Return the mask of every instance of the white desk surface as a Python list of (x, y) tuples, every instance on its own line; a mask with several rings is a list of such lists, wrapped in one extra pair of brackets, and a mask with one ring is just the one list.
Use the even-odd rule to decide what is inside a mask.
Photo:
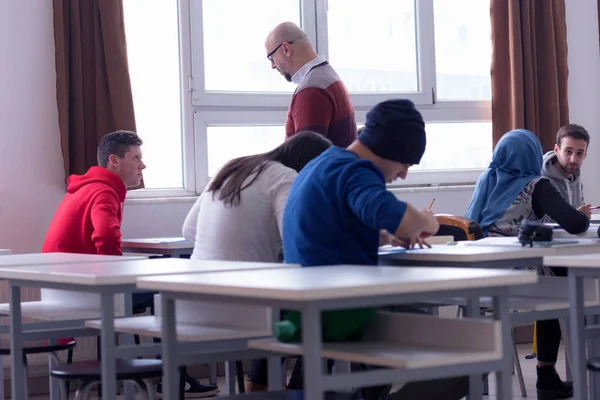
[[(37, 321), (54, 321), (77, 320), (86, 320), (100, 318), (100, 307), (87, 304), (83, 305), (51, 302), (43, 301), (25, 301), (21, 303), (21, 309), (22, 317), (26, 318), (30, 318)], [(0, 315), (10, 315), (10, 303), (0, 303)], [(115, 310), (115, 317), (122, 317), (125, 313), (121, 310)]]
[(213, 273), (198, 275), (174, 275), (140, 278), (137, 284), (139, 289), (162, 290), (180, 292), (238, 296), (276, 300), (306, 301), (394, 294), (408, 294), (412, 293), (526, 284), (535, 284), (539, 279), (534, 271), (499, 270), (466, 268), (394, 267), (372, 266), (329, 266), (323, 267), (258, 270), (241, 272)]
[[(533, 249), (545, 250), (543, 254), (546, 255), (560, 254), (562, 252), (576, 249), (587, 253), (592, 252), (600, 252), (600, 239), (585, 238), (569, 235), (569, 238), (561, 238), (554, 240), (549, 244), (535, 243)], [(491, 246), (503, 248), (505, 250), (509, 248), (517, 248), (522, 249), (529, 248), (529, 246), (523, 247), (516, 237), (489, 237), (475, 241), (464, 241), (459, 243), (464, 246)]]
[(595, 254), (588, 254), (573, 256), (547, 256), (543, 258), (544, 265), (549, 266), (555, 266), (575, 268), (600, 268), (600, 251)]
[(403, 251), (397, 248), (397, 253), (391, 253), (385, 254), (381, 251), (395, 251), (389, 246), (384, 246), (380, 247), (380, 255), (388, 259), (423, 261), (464, 262), (481, 262), (533, 258), (540, 257), (548, 253), (539, 248), (519, 247), (509, 248), (494, 246), (466, 246), (462, 244), (452, 245), (435, 245), (431, 248), (419, 249), (415, 249)]
[(164, 237), (162, 238), (150, 238), (128, 239), (122, 239), (122, 248), (126, 248), (149, 249), (149, 248), (156, 249), (194, 249), (194, 243), (186, 241), (183, 237)]
[(583, 233), (574, 235), (569, 233), (563, 229), (556, 223), (552, 223), (546, 224), (553, 227), (553, 238), (598, 238), (598, 230), (600, 226), (597, 222), (591, 222), (591, 223), (587, 231)]
[[(0, 268), (0, 279), (9, 279), (40, 282), (47, 282), (95, 286), (122, 284), (134, 284), (138, 277), (165, 274), (182, 274), (265, 268), (299, 267), (297, 265), (274, 263), (258, 263), (196, 260), (173, 258), (164, 258), (162, 259), (147, 259), (96, 263), (74, 264), (53, 264)], [(194, 278), (201, 279), (198, 275)]]
[(95, 262), (125, 261), (136, 260), (140, 260), (148, 258), (140, 255), (132, 256), (122, 256), (102, 255), (86, 254), (64, 253), (31, 253), (29, 254), (11, 254), (0, 256), (0, 267), (24, 266), (31, 265), (54, 264), (84, 263)]

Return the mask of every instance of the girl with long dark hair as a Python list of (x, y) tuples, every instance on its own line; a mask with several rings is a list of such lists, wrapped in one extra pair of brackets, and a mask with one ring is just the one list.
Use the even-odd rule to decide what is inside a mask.
[(274, 262), (278, 260), (281, 247), (281, 222), (290, 187), (298, 172), (309, 162), (331, 146), (331, 142), (319, 134), (307, 131), (295, 135), (276, 148), (266, 153), (247, 156), (234, 159), (225, 164), (212, 180), (191, 209), (183, 225), (183, 235), (187, 240), (195, 243), (192, 259)]

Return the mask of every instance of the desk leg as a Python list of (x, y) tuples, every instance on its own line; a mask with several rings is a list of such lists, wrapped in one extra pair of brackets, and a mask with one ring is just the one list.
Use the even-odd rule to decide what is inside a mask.
[(178, 356), (176, 330), (175, 300), (166, 293), (161, 293), (162, 311), (162, 332), (163, 336), (162, 345), (163, 373), (163, 395), (166, 400), (174, 400), (178, 399), (179, 392), (178, 387), (179, 383), (178, 368), (177, 360)]
[[(287, 382), (287, 377), (286, 370), (287, 360), (282, 366), (282, 358), (278, 356), (271, 356), (267, 358), (268, 384), (268, 391), (279, 391), (285, 386)], [(271, 325), (281, 320), (280, 309), (273, 307), (271, 309)]]
[(209, 364), (209, 384), (213, 385), (217, 385), (217, 379), (218, 365), (215, 361), (214, 363)]
[(571, 350), (572, 348), (570, 338), (571, 331), (570, 330), (570, 322), (568, 317), (559, 319), (560, 328), (561, 328), (563, 342), (565, 347), (565, 368), (566, 372), (565, 377), (566, 381), (573, 381), (571, 369), (572, 365), (572, 359)]
[[(124, 317), (131, 317), (133, 310), (133, 300), (132, 302), (133, 293), (129, 292), (124, 294)], [(124, 390), (125, 400), (135, 400), (136, 390), (135, 384), (128, 382), (124, 382)], [(129, 334), (119, 336), (123, 339), (123, 344), (130, 345), (135, 345), (134, 335)]]
[[(475, 374), (477, 375), (469, 375), (469, 395), (466, 397), (470, 400), (477, 399), (481, 399), (483, 395), (483, 384), (482, 375)], [(471, 318), (481, 318), (480, 303), (479, 297), (475, 297), (467, 299), (467, 316)]]
[(9, 282), (10, 298), (10, 325), (11, 375), (11, 398), (14, 400), (24, 399), (25, 387), (27, 383), (24, 375), (23, 345), (22, 335), (23, 331), (21, 309), (21, 304), (20, 287), (14, 285)]
[[(136, 396), (136, 387), (134, 383), (125, 380), (124, 385), (124, 400), (135, 400)], [(135, 341), (133, 335), (129, 334), (122, 334), (118, 336), (119, 340), (119, 344), (128, 345), (135, 345)]]
[[(51, 373), (52, 369), (58, 366), (57, 365), (53, 357), (48, 356), (48, 363), (49, 385), (49, 394), (51, 400), (61, 400), (60, 387), (60, 382), (56, 379), (52, 378)], [(49, 344), (56, 344), (57, 340), (53, 339), (49, 340)]]
[(321, 358), (322, 343), (321, 332), (320, 310), (313, 304), (308, 304), (302, 311), (302, 339), (304, 350), (304, 399), (324, 400), (323, 373)]
[(225, 361), (225, 373), (227, 392), (227, 396), (236, 396), (236, 378), (235, 361)]
[(101, 335), (101, 350), (102, 394), (103, 399), (115, 399), (117, 390), (116, 369), (116, 350), (114, 324), (114, 295), (112, 292), (106, 293), (101, 293), (101, 320), (102, 324)]
[(583, 278), (574, 275), (572, 271), (569, 271), (568, 279), (569, 285), (570, 315), (570, 323), (571, 333), (570, 337), (572, 348), (572, 373), (574, 382), (574, 393), (578, 400), (588, 400), (586, 364), (584, 313), (583, 288)]
[(512, 348), (512, 335), (511, 333), (512, 327), (510, 319), (510, 313), (508, 299), (508, 287), (500, 293), (494, 296), (493, 305), (495, 319), (500, 321), (501, 325), (503, 350), (502, 369), (497, 372), (496, 382), (497, 386), (497, 399), (502, 400), (507, 400), (512, 399), (512, 379), (513, 361), (510, 349)]
[[(600, 374), (593, 373), (588, 375), (589, 379), (590, 397), (594, 399), (600, 399)], [(588, 350), (587, 357), (594, 358), (600, 356), (600, 339), (596, 338), (588, 338), (587, 340)], [(594, 326), (600, 325), (600, 315), (594, 315), (589, 317), (591, 320)]]

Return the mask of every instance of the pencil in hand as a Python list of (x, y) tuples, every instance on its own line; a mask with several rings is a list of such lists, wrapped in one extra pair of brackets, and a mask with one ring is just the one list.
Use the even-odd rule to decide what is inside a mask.
[(432, 199), (434, 200), (432, 200), (428, 209), (429, 211), (431, 210), (433, 205), (435, 201), (435, 198)]

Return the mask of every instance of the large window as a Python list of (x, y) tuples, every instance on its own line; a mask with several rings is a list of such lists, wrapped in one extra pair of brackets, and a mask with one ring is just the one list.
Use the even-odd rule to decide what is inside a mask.
[(178, 16), (177, 1), (153, 0), (124, 0), (124, 15), (127, 45), (127, 51), (137, 129), (138, 133), (144, 142), (142, 149), (147, 167), (144, 171), (144, 182), (146, 187), (152, 189), (174, 189), (183, 187), (183, 154), (182, 150), (181, 85)]
[(442, 100), (491, 100), (490, 64), (491, 60), (490, 21), (489, 13), (490, 7), (489, 0), (434, 0), (435, 48), (437, 99)]
[(236, 92), (293, 92), (293, 87), (270, 69), (265, 57), (264, 42), (269, 31), (280, 22), (288, 20), (300, 24), (300, 2), (296, 0), (263, 0), (258, 2), (251, 0), (202, 0), (202, 6), (203, 52), (205, 89), (209, 92), (213, 91)]
[(210, 150), (208, 154), (208, 175), (212, 176), (228, 161), (234, 158), (250, 154), (254, 154), (266, 152), (280, 145), (285, 139), (284, 126), (280, 125), (246, 126), (226, 125), (208, 126), (207, 127), (207, 146)]
[(286, 113), (295, 85), (286, 81), (268, 62), (264, 45), (268, 33), (280, 22), (291, 21), (301, 25), (318, 53), (326, 57), (344, 81), (350, 92), (358, 124), (364, 123), (366, 112), (375, 104), (388, 98), (408, 98), (415, 102), (426, 120), (428, 140), (425, 156), (404, 184), (472, 182), (489, 162), (492, 154), (490, 67), (491, 56), (489, 0), (124, 0), (126, 7), (126, 25), (138, 129), (145, 139), (146, 181), (150, 187), (173, 188), (182, 186), (190, 192), (199, 192), (222, 165), (232, 158), (269, 150), (283, 141)]
[(416, 92), (419, 88), (417, 65), (417, 44), (415, 10), (415, 2), (411, 0), (329, 0), (327, 16), (327, 42), (329, 50), (329, 60), (334, 66), (350, 92), (357, 93), (382, 92), (396, 93), (401, 92)]

